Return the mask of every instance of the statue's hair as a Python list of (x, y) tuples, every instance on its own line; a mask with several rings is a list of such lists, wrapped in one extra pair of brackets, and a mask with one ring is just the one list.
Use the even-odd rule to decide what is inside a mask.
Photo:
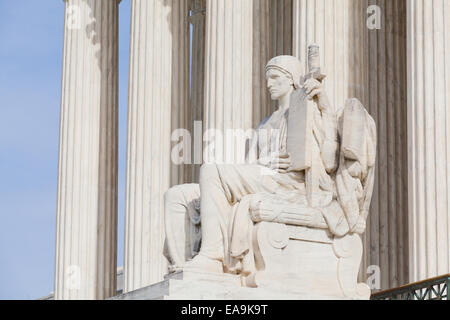
[(299, 59), (293, 56), (285, 55), (281, 55), (283, 56), (278, 56), (273, 58), (267, 63), (266, 67), (266, 71), (270, 69), (276, 69), (288, 75), (292, 78), (294, 87), (297, 89), (300, 88), (300, 82), (302, 75), (302, 67)]

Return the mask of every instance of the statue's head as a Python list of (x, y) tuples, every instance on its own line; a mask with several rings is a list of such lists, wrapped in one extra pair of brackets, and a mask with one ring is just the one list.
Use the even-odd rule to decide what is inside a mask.
[(300, 88), (300, 81), (302, 74), (300, 61), (294, 56), (283, 55), (272, 58), (266, 65), (266, 72), (267, 86), (270, 92), (272, 100), (279, 100), (287, 95), (289, 95), (296, 89)]

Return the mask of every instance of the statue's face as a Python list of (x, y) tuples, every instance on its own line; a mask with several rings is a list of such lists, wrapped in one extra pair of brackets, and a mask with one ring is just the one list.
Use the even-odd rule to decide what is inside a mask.
[(266, 73), (267, 85), (269, 91), (271, 95), (271, 100), (278, 100), (287, 95), (291, 93), (293, 89), (293, 82), (291, 78), (285, 73), (277, 69), (269, 68)]

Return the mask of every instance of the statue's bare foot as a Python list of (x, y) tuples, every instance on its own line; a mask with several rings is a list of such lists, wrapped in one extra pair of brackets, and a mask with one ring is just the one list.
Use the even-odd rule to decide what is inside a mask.
[(212, 273), (223, 273), (223, 266), (221, 261), (209, 258), (201, 254), (196, 255), (191, 261), (189, 261), (184, 265), (183, 270), (190, 271), (198, 271)]

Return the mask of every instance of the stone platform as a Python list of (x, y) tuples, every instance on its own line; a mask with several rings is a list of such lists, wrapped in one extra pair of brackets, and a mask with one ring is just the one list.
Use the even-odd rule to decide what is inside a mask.
[(241, 277), (235, 275), (225, 274), (215, 274), (201, 273), (190, 271), (181, 271), (166, 276), (164, 280), (156, 284), (110, 298), (112, 300), (329, 300), (342, 299), (338, 297), (314, 294), (310, 292), (298, 293), (294, 294), (277, 290), (260, 288), (251, 288), (243, 286)]

